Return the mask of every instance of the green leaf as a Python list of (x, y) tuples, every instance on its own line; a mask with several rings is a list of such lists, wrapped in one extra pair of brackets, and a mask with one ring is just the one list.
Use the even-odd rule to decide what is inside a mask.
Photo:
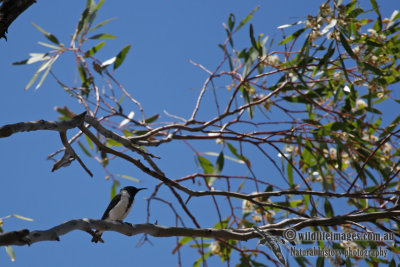
[(115, 180), (114, 179), (113, 184), (111, 189), (110, 198), (111, 199), (113, 199), (117, 193), (117, 189), (120, 185), (119, 181)]
[(318, 267), (324, 267), (324, 257), (321, 257), (321, 256), (317, 258), (316, 265)]
[(91, 39), (115, 39), (116, 37), (114, 35), (110, 34), (97, 34), (88, 38)]
[(299, 37), (306, 29), (307, 28), (304, 28), (300, 29), (295, 32), (291, 35), (285, 38), (285, 39), (278, 43), (278, 45), (282, 45), (287, 43), (294, 39)]
[(85, 58), (93, 55), (99, 51), (106, 43), (107, 42), (103, 41), (99, 43), (91, 48), (86, 52), (84, 56)]
[(333, 209), (331, 205), (331, 204), (327, 198), (325, 198), (324, 206), (326, 217), (333, 217), (334, 215)]
[(372, 72), (377, 75), (382, 76), (384, 75), (380, 69), (365, 62), (360, 63), (366, 68), (364, 69), (366, 69)]
[(85, 134), (85, 138), (88, 144), (90, 149), (93, 150), (94, 147), (93, 144), (92, 140), (86, 135)]
[(294, 184), (293, 179), (293, 168), (291, 164), (287, 163), (287, 171), (288, 179), (290, 187), (293, 187)]
[(217, 159), (214, 169), (213, 174), (220, 174), (221, 170), (222, 171), (224, 164), (224, 155), (222, 151), (221, 151)]
[(60, 44), (57, 38), (52, 34), (47, 32), (43, 29), (34, 23), (32, 23), (35, 28), (39, 30), (42, 34), (44, 34), (47, 39), (56, 44)]
[(257, 49), (259, 48), (256, 40), (255, 39), (254, 34), (254, 30), (252, 24), (250, 24), (249, 33), (251, 42), (253, 47)]
[(380, 17), (381, 17), (380, 10), (379, 12), (379, 7), (376, 1), (377, 0), (370, 0), (370, 2), (372, 6), (372, 7), (377, 15)]
[[(251, 103), (251, 101), (249, 93), (247, 89), (243, 86), (241, 86), (240, 90), (241, 90), (243, 97), (245, 101), (245, 104), (247, 104)], [(254, 108), (255, 107), (251, 106), (247, 108), (248, 114), (250, 119), (252, 119), (254, 115)]]
[(113, 139), (107, 139), (107, 146), (111, 146), (120, 147), (123, 145), (117, 141), (116, 141)]
[(125, 59), (125, 58), (131, 47), (131, 45), (128, 45), (122, 49), (116, 57), (116, 59), (114, 63), (114, 70), (118, 68), (123, 62)]
[(91, 7), (87, 6), (84, 11), (83, 11), (77, 26), (76, 33), (74, 37), (75, 38), (80, 34), (83, 28), (87, 26), (88, 23), (87, 18), (90, 12), (90, 8)]
[(145, 123), (148, 124), (153, 122), (157, 120), (160, 116), (160, 114), (155, 114), (157, 115), (154, 115), (146, 119), (145, 118)]
[(344, 48), (349, 55), (354, 58), (355, 56), (350, 46), (345, 37), (342, 33), (341, 31), (339, 35), (339, 36), (342, 44)]
[(229, 17), (228, 18), (228, 27), (230, 31), (232, 31), (235, 24), (236, 19), (234, 15), (235, 14), (230, 13)]
[(328, 49), (326, 53), (321, 59), (322, 60), (320, 60), (318, 65), (321, 66), (327, 64), (330, 58), (334, 53), (335, 50), (333, 46), (334, 45), (334, 41), (333, 40), (330, 44)]
[(204, 173), (209, 174), (213, 173), (214, 167), (211, 162), (207, 159), (199, 155), (197, 155), (198, 161), (200, 165), (203, 169), (204, 171)]
[(198, 267), (205, 266), (201, 263), (203, 263), (203, 261), (210, 257), (212, 254), (211, 252), (207, 252), (205, 253), (198, 259), (193, 263), (193, 267)]
[(258, 6), (252, 10), (239, 24), (234, 31), (235, 32), (236, 32), (241, 28), (252, 18), (254, 13), (261, 7)]
[(10, 246), (5, 246), (6, 251), (12, 262), (14, 262), (16, 258), (15, 255), (13, 248)]
[(115, 20), (115, 18), (110, 18), (112, 19), (108, 19), (98, 24), (90, 29), (90, 33), (91, 32), (103, 26), (109, 22), (113, 20)]
[(123, 132), (125, 137), (132, 137), (133, 136), (132, 132), (128, 131), (130, 130), (124, 129)]
[(189, 242), (193, 240), (193, 237), (185, 236), (187, 237), (184, 237), (179, 240), (177, 245), (172, 252), (172, 254), (175, 254), (176, 252), (177, 250), (178, 252), (179, 248), (183, 246)]
[(233, 145), (228, 142), (226, 142), (229, 149), (232, 154), (237, 158), (243, 161), (243, 162), (247, 162), (248, 161), (246, 157), (243, 156), (238, 154), (237, 150)]
[(82, 151), (88, 156), (91, 157), (93, 157), (91, 154), (86, 148), (79, 140), (78, 142), (77, 142)]
[(104, 1), (105, 0), (100, 0), (94, 9), (94, 11), (95, 11), (99, 10), (102, 5), (103, 5)]
[(193, 237), (185, 236), (187, 237), (183, 237), (179, 242), (179, 244), (183, 245), (193, 240)]
[(230, 219), (230, 217), (227, 217), (227, 218), (223, 220), (220, 222), (216, 223), (213, 227), (215, 229), (226, 229), (228, 227), (228, 223)]

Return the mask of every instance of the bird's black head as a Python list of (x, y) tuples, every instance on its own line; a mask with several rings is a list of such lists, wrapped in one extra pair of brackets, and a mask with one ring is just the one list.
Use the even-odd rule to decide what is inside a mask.
[(122, 187), (121, 191), (125, 190), (126, 191), (130, 194), (128, 195), (134, 196), (141, 190), (148, 189), (146, 188), (137, 188), (133, 186), (128, 186), (123, 188)]

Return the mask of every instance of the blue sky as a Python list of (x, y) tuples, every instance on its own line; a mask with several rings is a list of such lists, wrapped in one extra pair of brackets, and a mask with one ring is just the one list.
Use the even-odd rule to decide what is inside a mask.
[[(308, 14), (316, 14), (321, 1), (297, 1), (291, 0), (269, 1), (210, 1), (106, 1), (99, 14), (98, 22), (116, 16), (102, 31), (116, 35), (118, 39), (110, 40), (98, 56), (102, 60), (110, 58), (126, 45), (131, 44), (132, 48), (125, 62), (116, 74), (117, 79), (142, 103), (148, 116), (165, 111), (188, 118), (202, 85), (207, 76), (204, 72), (189, 63), (190, 59), (213, 70), (223, 55), (217, 45), (225, 40), (225, 32), (222, 25), (233, 12), (239, 21), (258, 5), (259, 9), (252, 20), (257, 34), (262, 32), (279, 41), (281, 36), (277, 26), (305, 19)], [(70, 167), (51, 173), (52, 162), (46, 160), (47, 155), (62, 147), (56, 132), (41, 132), (21, 133), (0, 140), (0, 164), (1, 168), (0, 189), (0, 218), (13, 213), (33, 218), (33, 223), (12, 218), (4, 221), (4, 230), (9, 231), (24, 228), (35, 230), (46, 229), (74, 218), (100, 218), (109, 200), (111, 182), (104, 179), (105, 174), (95, 161), (82, 157), (86, 164), (94, 173), (94, 178), (89, 178), (75, 161)], [(9, 28), (8, 41), (0, 40), (0, 78), (2, 82), (2, 96), (0, 100), (0, 125), (39, 119), (56, 120), (58, 115), (54, 110), (55, 106), (67, 106), (78, 113), (83, 110), (49, 77), (39, 90), (23, 90), (38, 65), (11, 66), (12, 62), (27, 58), (28, 53), (47, 51), (36, 42), (45, 40), (41, 33), (32, 26), (31, 21), (52, 33), (62, 42), (68, 44), (86, 1), (60, 1), (40, 0), (26, 11)], [(110, 265), (147, 266), (177, 266), (177, 257), (170, 254), (175, 245), (175, 238), (151, 238), (154, 247), (147, 243), (139, 248), (135, 247), (140, 236), (128, 237), (113, 233), (105, 233), (106, 244), (91, 244), (89, 234), (77, 231), (61, 237), (61, 242), (41, 242), (28, 247), (14, 247), (18, 259), (12, 264), (4, 251), (0, 250), (0, 266), (106, 266)], [(152, 151), (163, 158), (159, 164), (171, 178), (193, 173), (197, 170), (190, 150), (182, 144), (164, 146)], [(140, 179), (139, 187), (153, 187), (158, 182), (123, 162), (117, 160), (111, 168), (115, 173), (128, 174)], [(78, 77), (71, 57), (55, 63), (54, 71), (71, 84)], [(146, 222), (146, 203), (143, 199), (151, 192), (142, 191), (139, 195), (133, 211), (126, 220), (133, 223)], [(174, 217), (165, 207), (157, 203), (151, 219), (165, 226), (174, 225)], [(381, 1), (383, 16), (388, 18), (393, 10), (399, 7), (397, 0)], [(198, 256), (193, 250), (184, 249), (183, 266), (189, 266)], [(238, 47), (250, 44), (247, 27), (236, 38)], [(198, 207), (199, 217), (206, 215), (208, 200), (203, 202), (193, 201), (193, 207)], [(210, 260), (210, 266), (220, 265), (219, 259)], [(121, 180), (122, 186), (131, 185), (129, 181)], [(204, 219), (205, 227), (213, 227)], [(185, 153), (185, 158), (177, 153)]]

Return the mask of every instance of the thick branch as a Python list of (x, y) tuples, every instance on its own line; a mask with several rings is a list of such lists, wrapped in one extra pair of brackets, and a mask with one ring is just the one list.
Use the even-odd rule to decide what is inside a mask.
[[(141, 234), (148, 234), (155, 237), (169, 237), (180, 236), (203, 237), (218, 239), (245, 241), (256, 238), (260, 238), (260, 236), (254, 228), (238, 229), (191, 228), (173, 227), (168, 227), (151, 224), (140, 224), (132, 225), (128, 223), (122, 223), (115, 221), (105, 221), (93, 219), (74, 219), (66, 222), (47, 230), (41, 231), (34, 231), (27, 234), (27, 230), (5, 233), (0, 235), (0, 246), (11, 245), (29, 245), (37, 242), (46, 241), (60, 241), (59, 237), (75, 230), (80, 230), (88, 233), (94, 235), (93, 229), (105, 231), (114, 231), (129, 236)], [(297, 231), (310, 226), (329, 226), (340, 225), (351, 222), (370, 222), (375, 223), (376, 220), (383, 219), (391, 219), (400, 216), (400, 211), (389, 210), (389, 211), (376, 212), (360, 214), (336, 216), (331, 218), (293, 218), (287, 219), (275, 224), (265, 225), (258, 228), (268, 232), (273, 235), (281, 236), (286, 229), (291, 227)], [(6, 238), (14, 235), (19, 232), (21, 232), (20, 238)]]
[(0, 246), (4, 246), (18, 242), (23, 239), (28, 235), (29, 235), (29, 230), (26, 229), (4, 233), (0, 233)]
[(8, 30), (8, 28), (15, 19), (34, 3), (37, 1), (35, 0), (4, 0), (2, 5), (0, 7), (0, 39), (4, 37), (6, 39), (7, 39), (6, 34)]
[(23, 122), (12, 124), (5, 125), (0, 128), (0, 138), (10, 136), (15, 133), (29, 131), (46, 130), (50, 130), (59, 131), (59, 132), (78, 127), (83, 123), (85, 116), (86, 112), (84, 112), (67, 121), (48, 121), (40, 120), (27, 122)]

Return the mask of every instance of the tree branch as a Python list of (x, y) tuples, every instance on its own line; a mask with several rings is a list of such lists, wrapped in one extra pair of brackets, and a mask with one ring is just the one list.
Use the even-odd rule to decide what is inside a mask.
[(86, 112), (84, 112), (67, 121), (51, 121), (39, 120), (35, 121), (23, 122), (12, 124), (5, 125), (0, 128), (0, 138), (8, 137), (15, 133), (28, 131), (47, 130), (52, 130), (61, 132), (70, 129), (75, 128), (82, 124), (85, 118)]
[(18, 242), (23, 239), (28, 235), (29, 235), (29, 230), (25, 229), (21, 230), (4, 233), (0, 233), (0, 246), (4, 246)]
[(21, 14), (34, 3), (37, 1), (35, 0), (4, 0), (1, 6), (0, 7), (0, 39), (3, 38), (7, 39), (6, 34), (11, 23)]
[[(251, 239), (260, 238), (260, 236), (254, 228), (234, 229), (194, 228), (172, 227), (168, 227), (152, 224), (137, 224), (133, 225), (125, 222), (111, 221), (106, 221), (84, 218), (86, 219), (76, 219), (68, 221), (47, 230), (29, 232), (28, 229), (0, 234), (0, 246), (13, 245), (30, 245), (37, 242), (46, 241), (60, 241), (59, 237), (75, 230), (80, 230), (88, 233), (93, 236), (95, 234), (92, 229), (117, 232), (129, 236), (141, 234), (148, 234), (155, 237), (171, 237), (180, 236), (203, 237), (217, 239), (246, 241)], [(390, 219), (400, 216), (400, 211), (387, 210), (387, 211), (337, 216), (330, 218), (294, 218), (286, 219), (278, 223), (266, 225), (257, 228), (276, 236), (282, 236), (285, 230), (290, 227), (298, 231), (307, 227), (314, 226), (330, 226), (341, 225), (345, 223), (370, 222), (375, 223), (376, 220), (383, 219)]]

